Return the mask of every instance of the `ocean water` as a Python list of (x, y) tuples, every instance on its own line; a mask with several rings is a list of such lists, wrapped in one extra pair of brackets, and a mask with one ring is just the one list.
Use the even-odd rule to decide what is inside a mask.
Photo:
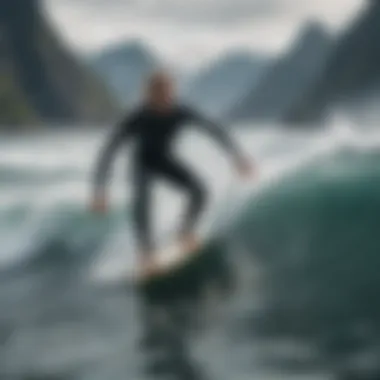
[[(208, 261), (210, 280), (221, 266), (222, 257), (230, 279), (228, 289), (216, 282), (200, 281), (196, 274), (186, 280), (186, 286), (198, 288), (192, 297), (182, 297), (177, 283), (166, 291), (160, 303), (146, 297), (130, 285), (136, 261), (132, 222), (130, 218), (131, 194), (129, 181), (131, 148), (119, 153), (110, 185), (111, 208), (109, 214), (101, 218), (88, 212), (94, 163), (105, 132), (68, 129), (21, 136), (1, 136), (0, 148), (0, 380), (39, 379), (107, 380), (182, 379), (355, 379), (379, 379), (380, 347), (379, 255), (380, 175), (380, 133), (355, 127), (342, 120), (329, 127), (312, 130), (288, 130), (273, 126), (261, 127), (243, 126), (234, 130), (234, 134), (249, 155), (258, 162), (260, 175), (256, 181), (243, 181), (236, 177), (226, 156), (212, 141), (189, 132), (178, 140), (178, 152), (209, 186), (210, 202), (198, 231), (217, 253)], [(157, 245), (171, 238), (180, 220), (185, 200), (166, 183), (158, 183), (154, 195), (154, 216)]]

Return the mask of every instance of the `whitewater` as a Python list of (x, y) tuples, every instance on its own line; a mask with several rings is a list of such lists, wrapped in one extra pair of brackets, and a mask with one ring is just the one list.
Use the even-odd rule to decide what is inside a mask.
[[(202, 334), (176, 335), (181, 337), (181, 360), (175, 365), (193, 370), (167, 374), (168, 365), (156, 360), (142, 348), (140, 340), (147, 327), (139, 313), (139, 295), (130, 289), (108, 286), (113, 282), (118, 284), (134, 270), (136, 257), (131, 217), (130, 157), (134, 146), (121, 150), (115, 163), (110, 190), (111, 210), (105, 217), (93, 215), (88, 211), (94, 166), (99, 150), (107, 134), (106, 130), (62, 128), (20, 136), (3, 135), (0, 143), (0, 379), (44, 378), (105, 380), (162, 378), (195, 379), (320, 379), (339, 378), (344, 371), (372, 371), (378, 360), (378, 344), (375, 338), (380, 308), (375, 294), (380, 284), (375, 270), (380, 244), (377, 238), (378, 217), (380, 209), (380, 134), (376, 130), (354, 125), (343, 119), (321, 128), (288, 129), (277, 126), (235, 126), (232, 133), (259, 168), (258, 179), (246, 182), (237, 178), (227, 157), (220, 148), (201, 134), (187, 132), (177, 141), (178, 155), (187, 160), (209, 187), (211, 201), (198, 232), (204, 237), (221, 243), (220, 254), (227, 255), (238, 280), (232, 294), (217, 301), (218, 315), (206, 316), (215, 306), (198, 306)], [(154, 222), (157, 242), (170, 238), (181, 217), (183, 199), (170, 187), (158, 182), (154, 197)], [(338, 348), (347, 340), (352, 348), (347, 354)]]

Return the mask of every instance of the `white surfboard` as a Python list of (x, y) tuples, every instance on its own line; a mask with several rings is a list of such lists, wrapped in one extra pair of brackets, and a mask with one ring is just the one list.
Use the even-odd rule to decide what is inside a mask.
[[(107, 254), (102, 255), (94, 262), (90, 271), (90, 280), (98, 284), (109, 285), (111, 286), (123, 284), (137, 284), (149, 282), (150, 278), (146, 279), (141, 277), (138, 272), (137, 258), (137, 254), (132, 256), (125, 254), (121, 254), (125, 248), (121, 247), (113, 247), (112, 252), (107, 250)], [(154, 254), (158, 268), (157, 273), (153, 278), (162, 277), (186, 265), (187, 261), (191, 261), (201, 250), (204, 244), (200, 244), (199, 248), (192, 252), (185, 252), (182, 248), (181, 244), (177, 241), (162, 243)]]
[(177, 242), (172, 242), (159, 248), (154, 255), (156, 260), (157, 270), (152, 276), (146, 277), (142, 277), (137, 273), (135, 280), (138, 284), (148, 282), (157, 278), (164, 277), (172, 272), (177, 270), (186, 265), (186, 264), (197, 256), (202, 248), (203, 244), (200, 244), (195, 250), (185, 251), (179, 241), (175, 241)]

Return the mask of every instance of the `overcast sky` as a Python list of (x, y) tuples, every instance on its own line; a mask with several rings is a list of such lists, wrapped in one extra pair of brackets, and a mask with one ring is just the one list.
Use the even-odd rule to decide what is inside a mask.
[(340, 30), (360, 9), (367, 0), (44, 0), (47, 11), (68, 43), (74, 48), (83, 52), (95, 50), (105, 45), (122, 40), (136, 38), (142, 39), (158, 51), (161, 56), (171, 62), (189, 65), (195, 65), (231, 47), (248, 48), (255, 50), (275, 52), (285, 48), (294, 37), (302, 23), (311, 18), (323, 21), (331, 30)]

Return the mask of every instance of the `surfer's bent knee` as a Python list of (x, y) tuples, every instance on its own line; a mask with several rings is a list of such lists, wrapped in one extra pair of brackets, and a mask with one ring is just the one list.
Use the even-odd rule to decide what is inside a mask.
[(200, 186), (197, 191), (197, 198), (199, 201), (199, 203), (203, 205), (207, 203), (208, 197), (208, 191), (205, 187), (201, 186)]
[(191, 191), (193, 201), (196, 206), (197, 209), (201, 209), (206, 205), (208, 197), (208, 192), (205, 186), (202, 184), (197, 183), (196, 185), (192, 186)]

